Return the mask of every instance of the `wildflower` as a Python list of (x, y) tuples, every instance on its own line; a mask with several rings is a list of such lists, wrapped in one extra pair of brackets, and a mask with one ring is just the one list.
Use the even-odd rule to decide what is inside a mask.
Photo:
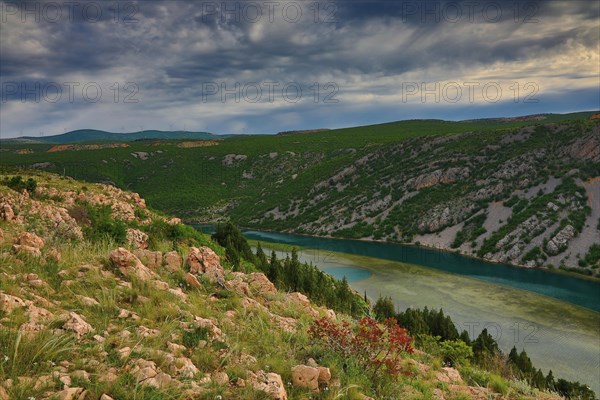
[(9, 361), (9, 357), (6, 355), (4, 355), (4, 362), (8, 362)]

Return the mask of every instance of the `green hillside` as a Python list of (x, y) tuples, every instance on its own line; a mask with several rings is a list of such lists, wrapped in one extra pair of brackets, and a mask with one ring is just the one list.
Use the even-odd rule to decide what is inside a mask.
[(223, 139), (232, 135), (216, 135), (206, 132), (170, 131), (148, 130), (126, 133), (117, 133), (91, 129), (82, 129), (56, 135), (40, 137), (28, 136), (12, 139), (5, 139), (9, 142), (42, 143), (57, 144), (78, 143), (117, 142), (129, 142), (139, 140), (148, 140), (152, 139), (165, 140), (195, 140), (218, 139)]

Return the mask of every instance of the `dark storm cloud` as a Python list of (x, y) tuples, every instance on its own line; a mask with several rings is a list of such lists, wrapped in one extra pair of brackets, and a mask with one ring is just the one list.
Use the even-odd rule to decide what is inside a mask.
[[(342, 123), (331, 119), (332, 112), (350, 118), (345, 125), (360, 124), (367, 117), (357, 117), (356, 107), (362, 107), (365, 115), (376, 115), (372, 107), (388, 111), (387, 121), (404, 114), (392, 111), (404, 81), (430, 81), (493, 79), (509, 81), (523, 79), (540, 81), (541, 90), (570, 91), (597, 88), (598, 67), (594, 63), (598, 58), (598, 3), (586, 1), (377, 1), (313, 2), (309, 1), (249, 2), (164, 1), (108, 2), (81, 1), (76, 9), (67, 10), (66, 1), (17, 2), (4, 0), (2, 4), (1, 73), (4, 108), (12, 111), (0, 128), (4, 137), (28, 127), (21, 116), (35, 111), (40, 124), (45, 119), (51, 127), (65, 122), (52, 120), (58, 115), (74, 124), (89, 123), (91, 127), (111, 129), (101, 112), (124, 116), (124, 124), (140, 125), (131, 121), (150, 118), (146, 126), (180, 121), (219, 131), (227, 130), (232, 120), (251, 131), (291, 129), (291, 123), (306, 124), (303, 116), (310, 116), (316, 126)], [(310, 98), (310, 84), (337, 83), (339, 104), (324, 106), (322, 102), (269, 103), (264, 96), (258, 104), (232, 101), (222, 103), (219, 95), (206, 97), (206, 85), (216, 83), (229, 88), (270, 81), (282, 86), (297, 81)], [(84, 84), (94, 82), (104, 87), (102, 101), (95, 103), (73, 104), (18, 101), (23, 89), (35, 84), (72, 82)], [(119, 91), (128, 82), (138, 86), (137, 103), (114, 101), (111, 85), (118, 84)], [(54, 21), (56, 4), (62, 8), (62, 17)], [(428, 109), (439, 114), (444, 104)], [(89, 116), (76, 115), (93, 109), (97, 112)], [(295, 10), (301, 10), (301, 18), (296, 18)], [(12, 97), (4, 96), (9, 88)], [(21, 85), (15, 93), (14, 84)]]

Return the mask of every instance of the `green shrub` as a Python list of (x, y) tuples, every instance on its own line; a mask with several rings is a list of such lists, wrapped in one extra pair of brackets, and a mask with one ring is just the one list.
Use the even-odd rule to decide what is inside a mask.
[(83, 228), (84, 235), (90, 240), (95, 241), (101, 241), (107, 238), (111, 239), (118, 244), (122, 244), (126, 242), (127, 226), (123, 221), (113, 218), (110, 205), (96, 206), (92, 205), (86, 202), (80, 202), (72, 207), (68, 212)]
[(29, 193), (33, 194), (37, 186), (37, 182), (33, 178), (29, 178), (25, 182), (22, 177), (23, 176), (18, 175), (11, 178), (6, 177), (3, 182), (4, 185), (9, 187), (14, 190), (20, 192), (23, 190), (27, 190)]
[(473, 357), (473, 352), (471, 346), (470, 346), (461, 340), (455, 340), (451, 341), (445, 341), (440, 343), (440, 350), (444, 359), (444, 362), (449, 364), (452, 366), (468, 366)]

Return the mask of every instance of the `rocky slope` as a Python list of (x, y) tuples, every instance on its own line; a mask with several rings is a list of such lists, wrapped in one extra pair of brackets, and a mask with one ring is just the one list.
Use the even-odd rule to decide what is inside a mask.
[[(598, 182), (600, 171), (600, 130), (599, 125), (549, 124), (536, 127), (529, 127), (507, 132), (457, 134), (443, 137), (423, 137), (408, 139), (397, 144), (361, 149), (341, 149), (352, 155), (349, 161), (326, 177), (316, 180), (307, 192), (291, 196), (273, 208), (262, 210), (260, 206), (236, 205), (230, 212), (247, 225), (310, 234), (410, 243), (457, 251), (493, 261), (528, 267), (571, 267), (588, 274), (600, 274), (598, 257), (590, 257), (592, 262), (582, 261), (592, 250), (591, 245), (600, 243), (600, 203), (598, 195)], [(295, 174), (265, 167), (265, 159), (258, 158), (245, 172), (250, 176), (259, 176), (257, 169), (271, 175), (268, 179), (276, 183), (276, 189), (264, 189), (260, 200), (273, 195), (273, 190), (286, 190), (285, 185), (294, 185)], [(285, 168), (293, 157), (280, 153), (277, 157), (279, 167)]]
[[(326, 361), (332, 359), (308, 337), (307, 331), (315, 319), (354, 322), (346, 316), (316, 306), (300, 293), (280, 293), (263, 274), (255, 272), (232, 272), (223, 256), (223, 249), (201, 234), (177, 234), (174, 240), (164, 238), (163, 232), (187, 232), (177, 221), (148, 210), (142, 197), (105, 185), (88, 184), (48, 174), (36, 173), (37, 188), (31, 193), (0, 185), (0, 399), (120, 400), (131, 399), (369, 399), (376, 391), (360, 372), (350, 373), (345, 365)], [(517, 381), (478, 387), (452, 368), (443, 368), (438, 358), (419, 351), (401, 361), (410, 374), (396, 378), (385, 395), (376, 398), (404, 399), (419, 398), (446, 399), (558, 399), (553, 395), (535, 390)], [(99, 224), (96, 210), (109, 210)], [(126, 231), (121, 245), (118, 239), (121, 226)], [(106, 236), (96, 236), (93, 228), (102, 229)]]

